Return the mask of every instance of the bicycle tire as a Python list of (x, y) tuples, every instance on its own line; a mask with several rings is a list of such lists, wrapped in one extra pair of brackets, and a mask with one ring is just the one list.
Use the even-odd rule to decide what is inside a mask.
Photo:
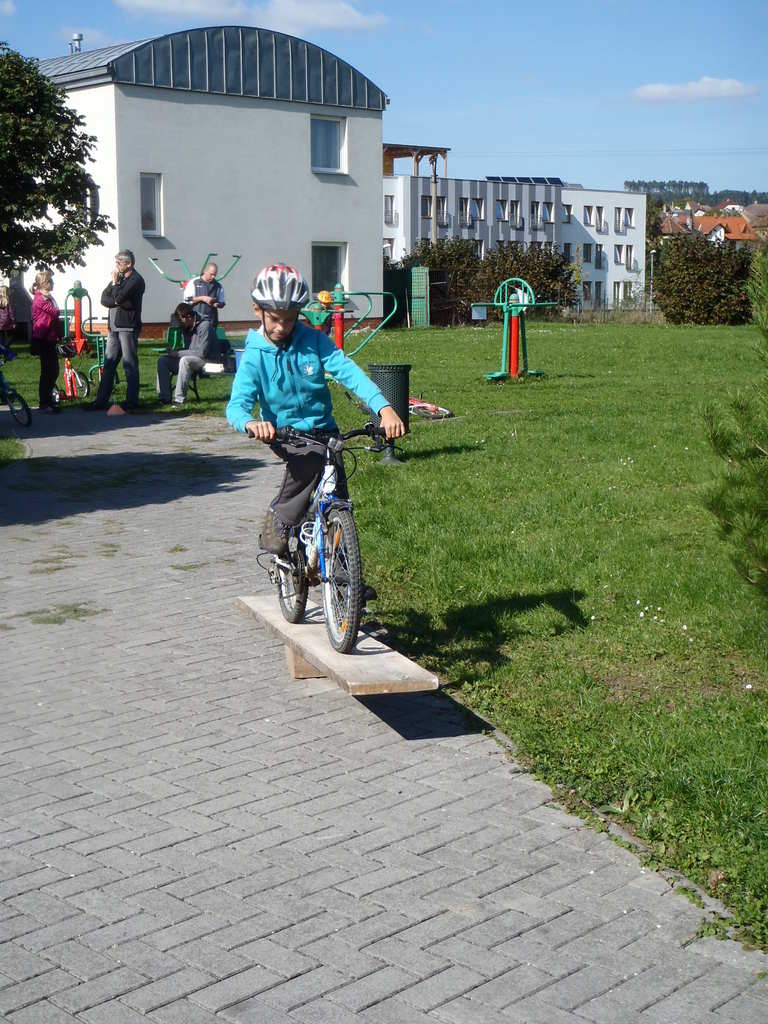
[(8, 388), (7, 397), (8, 406), (12, 416), (21, 426), (28, 426), (31, 422), (32, 417), (30, 407), (22, 396), (13, 388)]
[(322, 588), (324, 615), (328, 634), (332, 647), (340, 653), (349, 653), (356, 644), (363, 604), (362, 562), (357, 531), (352, 512), (348, 509), (332, 509), (328, 515), (328, 530), (326, 540), (326, 576)]
[[(280, 560), (291, 562), (291, 571), (280, 566), (276, 560), (275, 567), (278, 583), (278, 600), (283, 617), (290, 623), (297, 623), (303, 621), (307, 602), (309, 586), (306, 574), (306, 563), (305, 554), (301, 544), (292, 539), (288, 554)], [(298, 545), (292, 550), (294, 543)]]
[(77, 391), (77, 396), (86, 399), (90, 393), (90, 382), (84, 374), (77, 370), (73, 369), (74, 378)]

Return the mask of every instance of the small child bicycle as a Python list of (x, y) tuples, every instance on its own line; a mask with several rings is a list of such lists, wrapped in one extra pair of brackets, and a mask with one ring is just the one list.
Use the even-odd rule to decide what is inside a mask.
[(28, 404), (12, 385), (8, 384), (2, 370), (3, 365), (16, 357), (16, 353), (6, 346), (0, 345), (0, 403), (7, 404), (14, 419), (22, 426), (28, 426), (31, 422), (31, 411)]
[[(359, 540), (351, 501), (336, 494), (339, 467), (343, 465), (343, 452), (356, 450), (346, 445), (351, 439), (365, 436), (374, 439), (387, 436), (385, 431), (369, 422), (362, 428), (339, 435), (319, 436), (291, 428), (277, 429), (274, 440), (298, 447), (312, 447), (325, 452), (325, 464), (322, 476), (314, 491), (305, 519), (289, 531), (287, 555), (258, 555), (257, 560), (277, 586), (280, 609), (288, 622), (297, 623), (303, 621), (310, 585), (320, 585), (326, 629), (333, 648), (341, 653), (350, 653), (356, 644), (365, 597)], [(363, 446), (360, 450), (378, 450), (372, 446)], [(268, 566), (260, 560), (269, 557)]]

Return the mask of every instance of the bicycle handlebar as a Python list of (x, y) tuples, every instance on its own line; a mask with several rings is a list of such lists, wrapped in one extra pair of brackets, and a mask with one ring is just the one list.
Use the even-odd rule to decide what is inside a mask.
[[(273, 441), (292, 444), (299, 448), (310, 444), (323, 449), (329, 447), (333, 450), (343, 447), (345, 442), (356, 437), (368, 437), (372, 439), (379, 437), (386, 439), (386, 431), (381, 427), (368, 422), (363, 427), (347, 432), (336, 437), (329, 433), (324, 437), (318, 437), (315, 433), (302, 431), (291, 427), (276, 428)], [(246, 431), (251, 438), (256, 437), (251, 431)]]

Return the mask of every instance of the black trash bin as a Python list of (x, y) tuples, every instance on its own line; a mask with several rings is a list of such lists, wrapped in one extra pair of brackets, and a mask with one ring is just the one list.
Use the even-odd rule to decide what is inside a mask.
[[(370, 378), (405, 424), (406, 430), (409, 429), (409, 372), (412, 364), (368, 364), (368, 370)], [(399, 464), (394, 455), (394, 442), (386, 442), (387, 450), (381, 461), (390, 464)], [(380, 418), (374, 415), (373, 419), (376, 424), (380, 424)]]

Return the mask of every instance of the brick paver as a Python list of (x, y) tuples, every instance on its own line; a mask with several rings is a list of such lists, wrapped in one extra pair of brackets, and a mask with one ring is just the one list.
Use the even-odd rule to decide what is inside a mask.
[(446, 697), (430, 694), (354, 700), (326, 682), (289, 679), (281, 646), (235, 607), (235, 598), (269, 586), (255, 562), (257, 522), (282, 470), (267, 451), (233, 435), (222, 422), (198, 418), (109, 418), (69, 412), (32, 424), (29, 458), (0, 477), (0, 543), (5, 564), (3, 710), (0, 729), (0, 1012), (15, 1024), (138, 1024), (223, 1024), (227, 1022), (369, 1024), (586, 1024), (764, 1024), (768, 1019), (768, 956), (695, 935), (705, 915), (632, 856), (554, 805), (548, 788), (524, 773)]

